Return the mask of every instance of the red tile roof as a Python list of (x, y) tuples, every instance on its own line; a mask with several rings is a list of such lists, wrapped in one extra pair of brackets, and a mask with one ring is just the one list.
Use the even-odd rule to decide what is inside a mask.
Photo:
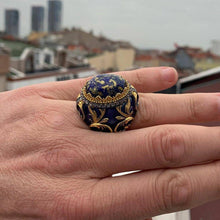
[(135, 60), (138, 61), (149, 61), (155, 59), (155, 57), (148, 55), (140, 55), (136, 56)]
[(138, 61), (146, 61), (157, 60), (161, 60), (161, 61), (174, 63), (175, 61), (175, 59), (161, 55), (156, 56), (146, 55), (140, 55), (136, 56), (135, 60)]

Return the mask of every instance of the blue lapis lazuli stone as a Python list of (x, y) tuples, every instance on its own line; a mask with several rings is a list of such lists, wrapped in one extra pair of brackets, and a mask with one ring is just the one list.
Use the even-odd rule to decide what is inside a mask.
[(92, 95), (94, 97), (98, 96), (98, 94), (101, 98), (105, 98), (108, 96), (114, 97), (118, 93), (122, 93), (127, 84), (126, 85), (126, 81), (123, 78), (116, 75), (110, 74), (102, 74), (104, 75), (99, 75), (93, 78), (87, 83), (86, 87), (86, 91)]

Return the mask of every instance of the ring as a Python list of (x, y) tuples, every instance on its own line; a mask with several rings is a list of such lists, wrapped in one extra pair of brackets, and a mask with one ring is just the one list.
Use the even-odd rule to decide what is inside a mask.
[(82, 89), (77, 99), (77, 108), (83, 121), (94, 131), (111, 132), (117, 132), (121, 131), (126, 130), (134, 119), (137, 111), (139, 99), (138, 94), (135, 88), (127, 81), (120, 76), (112, 74), (101, 74), (103, 75), (98, 75), (89, 80), (86, 84)]

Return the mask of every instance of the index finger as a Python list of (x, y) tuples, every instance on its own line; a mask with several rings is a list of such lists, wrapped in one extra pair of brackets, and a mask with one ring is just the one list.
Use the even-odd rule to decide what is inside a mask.
[[(119, 72), (113, 73), (121, 76), (131, 83), (135, 87), (138, 92), (153, 92), (166, 89), (172, 86), (176, 83), (178, 76), (176, 71), (174, 68), (166, 67), (157, 67), (153, 68), (146, 68), (129, 71)], [(40, 95), (46, 98), (52, 99), (65, 100), (75, 100), (80, 92), (81, 89), (90, 78), (82, 78), (84, 79), (79, 79), (60, 82), (56, 82), (40, 84), (35, 86), (35, 87)]]

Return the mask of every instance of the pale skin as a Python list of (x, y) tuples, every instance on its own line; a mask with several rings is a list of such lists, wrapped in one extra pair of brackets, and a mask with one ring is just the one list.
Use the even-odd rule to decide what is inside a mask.
[[(129, 81), (138, 90), (140, 97), (140, 103), (137, 115), (129, 130), (121, 133), (102, 133), (89, 130), (77, 113), (75, 101), (80, 90), (88, 79), (84, 79), (35, 85), (0, 94), (0, 185), (0, 219), (7, 219), (100, 219), (144, 219), (161, 214), (190, 208), (220, 198), (220, 127), (206, 127), (186, 124), (207, 122), (220, 120), (220, 94), (190, 94), (174, 95), (152, 94), (152, 92), (165, 89), (175, 84), (177, 80), (177, 72), (171, 68), (148, 68), (134, 71), (117, 73)], [(142, 170), (136, 173), (118, 177), (112, 177), (113, 174), (133, 170)]]

